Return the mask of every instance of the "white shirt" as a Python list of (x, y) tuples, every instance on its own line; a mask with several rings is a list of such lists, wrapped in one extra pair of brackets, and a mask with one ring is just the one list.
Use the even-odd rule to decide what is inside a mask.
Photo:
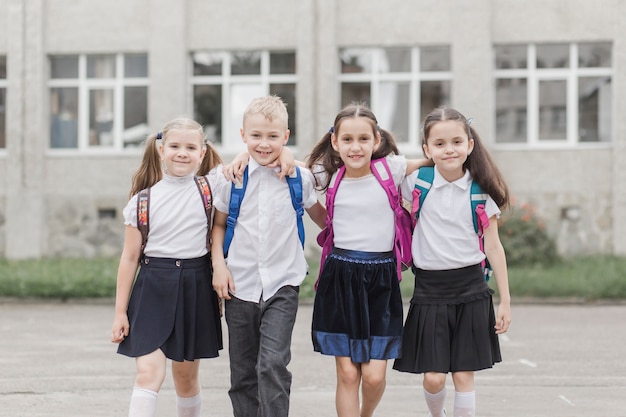
[[(204, 205), (192, 173), (184, 177), (175, 177), (164, 174), (163, 179), (151, 187), (149, 201), (149, 236), (144, 252), (146, 256), (182, 259), (188, 259), (200, 257), (207, 253), (206, 243), (207, 221)], [(123, 210), (124, 224), (137, 227), (137, 195), (134, 195)], [(213, 194), (216, 174), (215, 168), (207, 176)]]
[[(470, 173), (466, 171), (463, 177), (453, 182), (447, 182), (435, 168), (433, 183), (420, 211), (420, 216), (413, 234), (412, 245), (413, 262), (416, 267), (426, 270), (440, 270), (460, 268), (480, 263), (485, 257), (480, 248), (477, 234), (474, 230), (470, 198), (471, 186), (472, 181)], [(402, 192), (405, 199), (411, 200), (418, 170), (406, 177), (402, 187)], [(487, 197), (485, 212), (489, 218), (501, 212), (491, 197)]]
[[(336, 191), (333, 220), (334, 245), (342, 249), (372, 252), (388, 252), (393, 250), (395, 233), (394, 214), (385, 190), (373, 174), (358, 178), (342, 178)], [(385, 157), (396, 185), (400, 185), (404, 178), (407, 163), (404, 156), (392, 155)]]
[[(226, 262), (234, 280), (236, 298), (246, 301), (257, 302), (262, 298), (266, 300), (273, 296), (281, 287), (288, 285), (299, 286), (304, 279), (308, 268), (301, 243), (298, 234), (295, 211), (292, 205), (289, 188), (285, 180), (280, 180), (276, 174), (276, 170), (261, 166), (251, 157), (248, 167), (248, 182)], [(231, 191), (231, 183), (221, 176), (216, 187), (214, 204), (216, 209), (227, 214)], [(310, 208), (318, 201), (312, 174), (307, 169), (301, 168), (304, 208)]]

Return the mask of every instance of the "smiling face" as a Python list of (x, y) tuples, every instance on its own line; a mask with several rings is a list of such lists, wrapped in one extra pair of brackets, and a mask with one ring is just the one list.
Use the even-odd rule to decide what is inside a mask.
[(461, 178), (464, 174), (464, 170), (463, 165), (473, 149), (474, 143), (473, 139), (469, 139), (466, 129), (462, 122), (454, 120), (447, 120), (434, 123), (429, 130), (423, 150), (427, 158), (431, 158), (436, 166), (438, 171), (447, 181), (451, 182)]
[(331, 138), (332, 146), (339, 154), (346, 168), (345, 176), (349, 177), (357, 178), (371, 173), (370, 164), (373, 152), (380, 143), (381, 139), (380, 133), (377, 132), (370, 119), (363, 117), (353, 117), (343, 119), (338, 127), (337, 131), (332, 134)]
[(285, 121), (278, 118), (268, 119), (263, 114), (257, 113), (246, 116), (244, 124), (240, 131), (243, 142), (247, 144), (247, 150), (250, 156), (261, 165), (264, 166), (276, 160), (282, 151), (282, 147), (288, 142), (290, 132)]
[(165, 172), (169, 175), (178, 177), (182, 177), (190, 174), (196, 171), (200, 165), (207, 149), (203, 145), (203, 139), (201, 135), (197, 130), (185, 129), (172, 129), (167, 132), (158, 148), (160, 156), (166, 167)]

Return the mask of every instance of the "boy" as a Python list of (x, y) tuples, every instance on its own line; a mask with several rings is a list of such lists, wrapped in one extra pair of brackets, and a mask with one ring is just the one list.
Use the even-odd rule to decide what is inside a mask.
[[(228, 327), (231, 380), (230, 396), (235, 417), (288, 417), (291, 374), (287, 368), (291, 357), (290, 344), (298, 306), (298, 291), (307, 271), (307, 264), (297, 230), (296, 215), (286, 181), (278, 176), (276, 170), (267, 166), (277, 159), (289, 139), (288, 116), (285, 105), (279, 97), (268, 96), (254, 99), (244, 112), (241, 136), (250, 157), (248, 168), (248, 181), (226, 261), (223, 255), (224, 239), (232, 184), (221, 176), (221, 184), (216, 188), (214, 204), (216, 208), (212, 236), (213, 285), (218, 295), (225, 299), (225, 316)], [(325, 223), (325, 209), (317, 200), (313, 177), (309, 170), (301, 169), (304, 207), (315, 222), (322, 227)]]

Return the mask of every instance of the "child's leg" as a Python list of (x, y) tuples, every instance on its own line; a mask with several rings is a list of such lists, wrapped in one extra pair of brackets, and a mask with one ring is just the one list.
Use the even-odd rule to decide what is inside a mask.
[(379, 403), (383, 395), (386, 384), (386, 378), (387, 360), (370, 360), (370, 363), (361, 363), (362, 383), (362, 396), (361, 417), (371, 417), (374, 413), (375, 409)]
[(259, 417), (285, 417), (289, 416), (290, 393), (292, 376), (287, 367), (291, 359), (291, 340), (298, 307), (298, 289), (290, 286), (284, 286), (267, 301), (261, 301), (261, 314), (258, 368), (259, 386), (260, 412)]
[(165, 377), (166, 358), (162, 351), (159, 349), (149, 354), (136, 358), (136, 368), (137, 374), (129, 408), (129, 417), (152, 417), (156, 415), (156, 409), (158, 394)]
[(225, 316), (228, 328), (229, 342), (229, 355), (231, 379), (231, 386), (228, 392), (232, 403), (234, 417), (240, 417), (257, 416), (259, 404), (258, 399), (258, 378), (256, 370), (259, 350), (259, 325), (260, 313), (259, 304), (240, 300), (234, 297), (225, 303)]
[(336, 408), (338, 417), (358, 417), (360, 412), (359, 407), (359, 387), (361, 379), (361, 364), (357, 364), (353, 363), (350, 357), (336, 357), (336, 370), (337, 376), (336, 399)]
[(200, 417), (201, 399), (200, 387), (198, 378), (199, 360), (187, 361), (180, 362), (172, 361), (172, 373), (177, 396), (177, 417)]
[(455, 388), (454, 417), (475, 417), (475, 397), (474, 372), (469, 371), (467, 372), (456, 372), (452, 374)]
[(446, 378), (446, 374), (442, 373), (428, 372), (424, 374), (423, 382), (425, 401), (432, 417), (444, 417), (444, 408), (446, 393), (445, 384)]

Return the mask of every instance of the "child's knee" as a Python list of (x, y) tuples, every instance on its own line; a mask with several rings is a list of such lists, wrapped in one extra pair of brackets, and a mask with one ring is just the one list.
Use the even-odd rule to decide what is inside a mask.
[(445, 387), (446, 377), (445, 373), (428, 372), (424, 374), (423, 385), (424, 389), (429, 392), (434, 394), (440, 391)]

